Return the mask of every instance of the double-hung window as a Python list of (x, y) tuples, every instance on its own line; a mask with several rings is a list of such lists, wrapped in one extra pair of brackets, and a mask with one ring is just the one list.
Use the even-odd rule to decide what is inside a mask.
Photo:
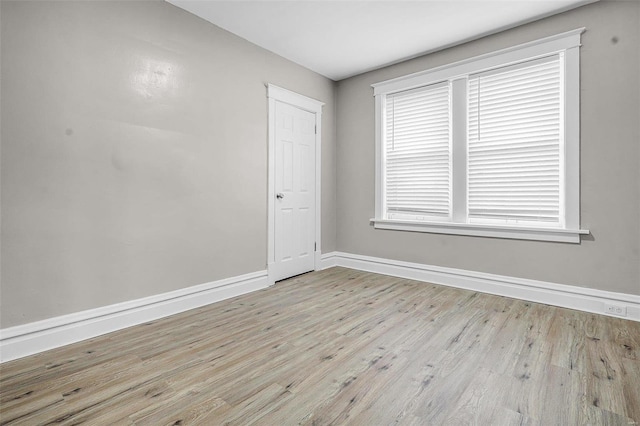
[(373, 85), (376, 104), (376, 214), (373, 220), (375, 228), (497, 237), (570, 242), (580, 242), (580, 235), (588, 232), (579, 228), (579, 57), (580, 35), (583, 29), (566, 33), (430, 70)]

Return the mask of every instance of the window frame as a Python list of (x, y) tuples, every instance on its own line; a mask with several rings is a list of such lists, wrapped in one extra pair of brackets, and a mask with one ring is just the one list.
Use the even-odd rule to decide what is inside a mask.
[[(580, 185), (579, 156), (580, 88), (579, 53), (581, 35), (586, 28), (581, 28), (420, 72), (373, 84), (375, 104), (375, 217), (371, 220), (376, 229), (381, 229), (517, 239), (580, 243), (580, 235), (589, 234), (588, 230), (580, 229)], [(563, 227), (530, 226), (469, 222), (466, 209), (467, 187), (466, 165), (467, 161), (467, 80), (469, 75), (560, 53), (564, 54), (564, 107), (562, 112), (564, 116), (564, 151), (561, 155), (564, 171), (562, 189), (564, 210)], [(384, 114), (387, 95), (443, 82), (449, 82), (451, 89), (451, 115), (462, 114), (464, 119), (453, 119), (451, 151), (452, 170), (464, 168), (465, 173), (451, 173), (451, 221), (424, 221), (389, 219), (385, 217), (384, 182), (385, 171), (384, 144)], [(466, 208), (455, 208), (462, 203)]]

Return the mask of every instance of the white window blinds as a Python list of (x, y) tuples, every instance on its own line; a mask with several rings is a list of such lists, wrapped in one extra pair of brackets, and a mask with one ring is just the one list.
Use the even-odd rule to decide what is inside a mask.
[(407, 219), (431, 216), (446, 218), (450, 216), (451, 159), (450, 152), (450, 101), (449, 84), (439, 84), (393, 94), (387, 96), (385, 142), (385, 196), (387, 218)]
[(562, 136), (562, 57), (557, 55), (468, 76), (468, 219), (492, 220), (510, 223), (524, 223), (529, 222), (561, 225), (561, 172), (563, 143)]

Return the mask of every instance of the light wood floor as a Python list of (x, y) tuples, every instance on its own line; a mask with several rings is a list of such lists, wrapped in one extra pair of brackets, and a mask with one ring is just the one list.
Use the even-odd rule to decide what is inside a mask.
[(376, 425), (404, 424), (427, 425), (452, 425), (456, 424), (625, 425), (640, 423), (640, 323), (341, 268), (334, 268), (286, 280), (268, 289), (2, 365), (0, 369), (1, 424), (128, 424), (171, 425), (204, 424), (318, 425), (331, 424)]

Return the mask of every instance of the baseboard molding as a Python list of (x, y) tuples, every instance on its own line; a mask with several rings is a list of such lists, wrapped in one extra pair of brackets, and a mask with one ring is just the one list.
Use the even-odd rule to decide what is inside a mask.
[[(194, 286), (171, 292), (76, 313), (0, 330), (0, 362), (5, 362), (73, 343), (196, 308), (268, 287), (271, 283), (266, 270)], [(493, 294), (605, 315), (605, 303), (626, 307), (627, 317), (609, 315), (640, 322), (640, 296), (484, 273), (338, 252), (332, 252), (321, 255), (320, 270), (337, 266)]]
[(0, 330), (0, 362), (5, 362), (84, 340), (132, 326), (144, 323), (268, 287), (269, 281), (266, 270), (194, 286), (170, 292), (53, 318)]
[(338, 258), (347, 254), (340, 252), (331, 252), (327, 253), (322, 253), (320, 261), (320, 270), (322, 270), (337, 266), (338, 266)]
[[(640, 296), (599, 290), (527, 279), (422, 264), (337, 252), (322, 254), (321, 269), (338, 266), (359, 270), (438, 284), (551, 305), (636, 321), (640, 321)], [(621, 316), (605, 313), (605, 304), (612, 304), (626, 308), (627, 316)]]

